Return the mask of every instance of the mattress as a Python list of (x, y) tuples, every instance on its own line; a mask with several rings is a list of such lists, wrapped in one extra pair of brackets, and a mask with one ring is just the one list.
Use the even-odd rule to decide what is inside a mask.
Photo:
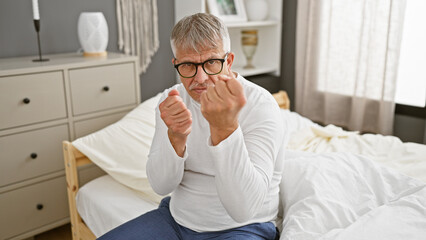
[(87, 225), (92, 231), (96, 237), (98, 237), (120, 225), (147, 212), (157, 208), (158, 204), (142, 193), (125, 186), (116, 181), (110, 175), (104, 175), (84, 185), (79, 191), (76, 197), (77, 209), (80, 215)]

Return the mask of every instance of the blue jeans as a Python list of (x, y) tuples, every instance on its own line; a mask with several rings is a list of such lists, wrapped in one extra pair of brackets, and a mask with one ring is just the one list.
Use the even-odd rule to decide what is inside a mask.
[(147, 239), (151, 240), (155, 239), (164, 240), (179, 240), (226, 239), (262, 240), (271, 240), (278, 239), (278, 232), (273, 223), (269, 222), (265, 223), (258, 223), (250, 224), (245, 226), (227, 230), (214, 232), (196, 232), (180, 225), (175, 221), (171, 215), (169, 208), (170, 197), (166, 197), (161, 202), (158, 208), (142, 215), (121, 225), (100, 237), (98, 240), (136, 240)]

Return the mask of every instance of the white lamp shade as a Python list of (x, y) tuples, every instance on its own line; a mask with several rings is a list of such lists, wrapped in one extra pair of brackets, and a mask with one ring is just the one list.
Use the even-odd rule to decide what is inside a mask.
[(108, 28), (106, 20), (102, 12), (84, 12), (80, 14), (78, 21), (78, 34), (80, 43), (85, 53), (96, 53), (105, 52), (108, 42)]

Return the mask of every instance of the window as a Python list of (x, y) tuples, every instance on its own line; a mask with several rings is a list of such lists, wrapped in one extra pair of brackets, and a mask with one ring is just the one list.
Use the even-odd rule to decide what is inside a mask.
[(406, 3), (406, 7), (401, 46), (396, 89), (396, 96), (395, 101), (400, 104), (421, 107), (425, 107), (426, 101), (426, 30), (425, 26), (426, 20), (426, 1), (422, 0), (411, 0)]

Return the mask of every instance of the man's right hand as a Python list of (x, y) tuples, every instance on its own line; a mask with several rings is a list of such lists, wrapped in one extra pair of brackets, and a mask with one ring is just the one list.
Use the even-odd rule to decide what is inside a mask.
[(185, 150), (187, 137), (191, 131), (192, 121), (192, 117), (191, 113), (179, 95), (179, 93), (176, 89), (172, 89), (169, 93), (167, 98), (159, 105), (159, 109), (161, 114), (162, 119), (168, 128), (168, 136), (171, 143), (177, 154), (181, 157), (183, 157)]

